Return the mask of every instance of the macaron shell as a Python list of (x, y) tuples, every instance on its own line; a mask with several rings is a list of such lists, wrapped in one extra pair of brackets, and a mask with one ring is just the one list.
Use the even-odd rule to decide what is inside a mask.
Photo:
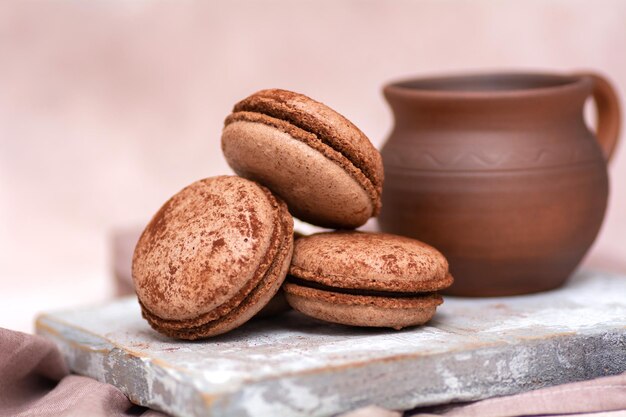
[(434, 248), (416, 240), (394, 235), (381, 233), (343, 232), (329, 232), (306, 236), (296, 240), (289, 274), (301, 279), (314, 282), (331, 287), (361, 289), (395, 292), (426, 292), (435, 291), (450, 286), (454, 280), (448, 272), (448, 264), (444, 256)]
[(234, 106), (234, 112), (244, 111), (257, 112), (280, 119), (288, 121), (306, 131), (314, 133), (325, 143), (348, 157), (372, 182), (380, 195), (384, 178), (382, 159), (379, 153), (366, 136), (358, 128), (342, 115), (324, 104), (302, 94), (280, 89), (269, 89), (260, 91), (241, 101)]
[[(280, 203), (278, 213), (280, 219), (277, 223), (270, 247), (262, 263), (252, 279), (245, 284), (238, 293), (224, 303), (212, 310), (187, 319), (167, 319), (154, 314), (139, 300), (146, 318), (155, 323), (160, 331), (169, 330), (179, 332), (189, 333), (189, 329), (201, 327), (207, 329), (221, 321), (226, 321), (229, 315), (231, 320), (237, 311), (241, 311), (241, 306), (244, 300), (248, 298), (263, 285), (267, 286), (268, 277), (275, 273), (277, 266), (285, 262), (289, 263), (293, 252), (293, 243), (289, 233), (293, 228), (293, 220), (284, 203)], [(288, 251), (289, 262), (283, 260)], [(263, 308), (265, 300), (260, 304)], [(284, 274), (279, 280), (284, 280)]]
[(211, 312), (231, 300), (245, 288), (250, 291), (264, 275), (272, 260), (271, 248), (277, 222), (277, 203), (270, 201), (269, 192), (253, 182), (237, 177), (216, 177), (195, 182), (172, 197), (153, 218), (140, 238), (133, 257), (133, 277), (138, 297), (144, 306), (154, 315), (167, 320), (179, 320), (192, 319)]
[[(264, 124), (275, 128), (289, 135), (294, 139), (306, 144), (320, 153), (328, 159), (341, 167), (363, 188), (370, 198), (374, 209), (372, 216), (377, 216), (381, 207), (381, 201), (380, 188), (375, 186), (373, 182), (343, 154), (323, 142), (314, 133), (308, 132), (286, 121), (278, 119), (259, 113), (242, 111), (233, 113), (226, 118), (225, 123), (225, 127), (232, 123), (236, 122), (245, 121)], [(277, 154), (275, 157), (280, 158), (282, 154)]]
[(193, 340), (220, 335), (240, 326), (249, 320), (267, 306), (280, 289), (288, 269), (293, 249), (293, 220), (286, 210), (283, 213), (281, 235), (281, 248), (264, 277), (252, 291), (233, 309), (224, 316), (212, 321), (202, 322), (195, 320), (180, 322), (181, 326), (172, 326), (172, 322), (163, 320), (153, 315), (143, 307), (141, 313), (155, 330), (170, 337), (188, 340)]
[(325, 321), (347, 325), (371, 327), (390, 327), (398, 330), (406, 327), (424, 324), (434, 316), (437, 306), (443, 302), (441, 296), (430, 293), (422, 297), (408, 298), (391, 298), (372, 296), (349, 295), (305, 287), (286, 282), (283, 286), (289, 304), (295, 309), (306, 315)]
[(313, 148), (280, 129), (264, 123), (241, 120), (230, 123), (225, 126), (222, 137), (222, 146), (225, 157), (229, 164), (237, 174), (260, 182), (278, 194), (287, 204), (292, 214), (301, 220), (325, 227), (353, 228), (364, 224), (374, 213), (377, 207), (363, 186), (340, 165)]

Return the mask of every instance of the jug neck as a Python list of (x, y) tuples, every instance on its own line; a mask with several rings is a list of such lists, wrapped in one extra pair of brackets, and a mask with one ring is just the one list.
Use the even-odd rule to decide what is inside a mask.
[(485, 74), (477, 75), (416, 79), (389, 84), (384, 89), (384, 94), (394, 113), (396, 128), (417, 128), (462, 129), (475, 124), (490, 126), (520, 124), (535, 126), (566, 121), (582, 121), (584, 104), (592, 89), (592, 80), (584, 76), (567, 76), (536, 74)]

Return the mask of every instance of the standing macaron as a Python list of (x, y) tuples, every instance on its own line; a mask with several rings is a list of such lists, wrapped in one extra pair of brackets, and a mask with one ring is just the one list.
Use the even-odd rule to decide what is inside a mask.
[(139, 239), (133, 256), (132, 273), (136, 291), (144, 317), (154, 329), (168, 336), (183, 339), (197, 339), (221, 334), (237, 327), (245, 322), (265, 306), (279, 289), (286, 275), (293, 249), (293, 220), (285, 204), (264, 187), (246, 179), (230, 176), (220, 176), (197, 181), (180, 191), (165, 203), (152, 219)]
[(290, 305), (295, 309), (305, 314), (325, 321), (358, 326), (402, 328), (426, 323), (435, 313), (436, 307), (443, 302), (441, 296), (435, 292), (451, 285), (453, 280), (448, 271), (448, 263), (442, 254), (435, 249), (419, 241), (390, 234), (351, 232), (330, 232), (316, 234), (297, 239), (294, 246), (294, 252), (288, 276), (283, 287)]
[(237, 174), (262, 183), (280, 196), (287, 204), (292, 214), (302, 220), (319, 226), (337, 228), (354, 228), (362, 225), (371, 217), (377, 215), (381, 206), (381, 194), (383, 179), (383, 168), (381, 156), (364, 134), (343, 116), (321, 103), (301, 94), (279, 89), (261, 90), (233, 106), (233, 112), (226, 119), (222, 137), (222, 147), (226, 160)]

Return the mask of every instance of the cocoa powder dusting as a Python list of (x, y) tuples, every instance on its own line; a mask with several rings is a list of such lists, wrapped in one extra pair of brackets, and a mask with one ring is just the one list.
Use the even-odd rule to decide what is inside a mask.
[(137, 294), (142, 304), (152, 315), (168, 320), (172, 319), (181, 320), (202, 316), (226, 303), (244, 287), (255, 274), (268, 249), (274, 233), (277, 209), (267, 197), (265, 190), (257, 184), (243, 178), (223, 176), (201, 180), (186, 187), (166, 202), (153, 218), (138, 242), (133, 261), (133, 275)]

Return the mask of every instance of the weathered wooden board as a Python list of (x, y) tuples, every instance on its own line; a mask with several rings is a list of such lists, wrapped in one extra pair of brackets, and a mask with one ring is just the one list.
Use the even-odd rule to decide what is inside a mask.
[(485, 299), (465, 299), (448, 297), (432, 322), (427, 326), (399, 331), (350, 328), (309, 319), (295, 312), (270, 319), (252, 321), (236, 331), (207, 341), (189, 343), (170, 340), (152, 331), (141, 317), (136, 300), (130, 298), (91, 308), (41, 315), (36, 323), (37, 332), (57, 342), (74, 372), (116, 385), (135, 402), (179, 416), (325, 416), (369, 404), (375, 404), (392, 409), (404, 409), (453, 401), (475, 400), (626, 371), (626, 277), (585, 271), (576, 274), (564, 288), (539, 295)]

